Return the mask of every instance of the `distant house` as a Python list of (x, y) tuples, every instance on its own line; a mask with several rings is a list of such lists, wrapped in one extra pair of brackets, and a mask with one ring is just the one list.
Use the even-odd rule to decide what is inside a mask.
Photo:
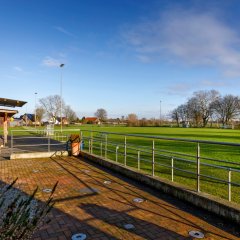
[[(61, 123), (61, 117), (52, 117), (49, 122), (50, 123), (58, 125), (62, 124)], [(62, 121), (63, 125), (68, 125), (69, 123), (68, 119), (66, 117), (62, 117)]]
[(95, 117), (86, 117), (85, 119), (84, 117), (83, 123), (88, 124), (101, 124), (101, 122), (99, 118)]
[(25, 113), (25, 114), (20, 116), (20, 119), (22, 119), (24, 124), (27, 125), (31, 125), (35, 123), (35, 114)]
[(23, 125), (23, 119), (19, 118), (11, 118), (9, 123), (10, 127), (21, 126)]

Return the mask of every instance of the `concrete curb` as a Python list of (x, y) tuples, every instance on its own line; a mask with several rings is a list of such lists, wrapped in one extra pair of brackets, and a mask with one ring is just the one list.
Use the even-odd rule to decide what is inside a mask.
[(218, 215), (225, 218), (233, 221), (240, 224), (240, 207), (238, 204), (230, 202), (226, 200), (204, 193), (200, 193), (186, 189), (186, 187), (180, 184), (156, 177), (153, 177), (142, 172), (140, 172), (135, 169), (130, 167), (126, 167), (122, 165), (95, 155), (92, 155), (82, 151), (80, 154), (82, 157), (122, 174), (128, 177), (143, 183), (153, 188), (161, 191), (168, 194), (190, 203), (198, 207), (202, 208)]
[(47, 158), (55, 156), (67, 156), (69, 155), (68, 151), (56, 151), (54, 152), (41, 152), (25, 153), (14, 153), (10, 155), (10, 158), (11, 160), (16, 159), (22, 159), (39, 158)]

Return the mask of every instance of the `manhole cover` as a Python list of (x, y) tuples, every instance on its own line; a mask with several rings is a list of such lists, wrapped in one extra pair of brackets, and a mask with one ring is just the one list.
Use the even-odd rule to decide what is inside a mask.
[(134, 197), (133, 202), (140, 203), (144, 202), (144, 199), (140, 198), (135, 198)]
[(193, 231), (195, 230), (189, 232), (189, 236), (199, 239), (203, 239), (204, 238), (204, 234), (203, 233), (199, 231)]
[(41, 190), (46, 193), (51, 193), (52, 191), (52, 189), (50, 189), (46, 188), (46, 189)]
[(78, 234), (74, 234), (71, 239), (74, 240), (85, 240), (87, 238), (86, 235), (87, 234), (79, 233)]
[(105, 183), (103, 184), (111, 184), (111, 181), (107, 180), (103, 182)]
[(136, 227), (132, 224), (126, 224), (125, 223), (124, 228), (128, 230), (133, 229)]
[(83, 188), (78, 191), (81, 193), (86, 194), (99, 193), (100, 191), (98, 189), (94, 188)]

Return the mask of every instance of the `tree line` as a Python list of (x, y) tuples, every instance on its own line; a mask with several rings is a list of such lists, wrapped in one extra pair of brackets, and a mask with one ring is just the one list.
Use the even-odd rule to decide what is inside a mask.
[(199, 127), (203, 127), (207, 126), (207, 125), (210, 120), (220, 122), (224, 126), (228, 125), (233, 120), (239, 116), (240, 112), (240, 98), (231, 94), (221, 95), (218, 91), (214, 90), (202, 90), (193, 93), (192, 97), (188, 99), (186, 103), (180, 105), (171, 112), (171, 116), (172, 120), (176, 121), (177, 125), (180, 126), (180, 124), (188, 124), (192, 126)]

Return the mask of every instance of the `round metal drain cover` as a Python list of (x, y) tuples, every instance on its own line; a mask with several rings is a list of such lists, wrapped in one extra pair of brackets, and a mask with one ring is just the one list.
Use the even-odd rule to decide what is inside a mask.
[(88, 237), (86, 235), (82, 233), (77, 233), (79, 234), (74, 234), (71, 239), (74, 240), (84, 240)]
[(125, 223), (124, 228), (128, 230), (133, 229), (136, 227), (132, 224), (126, 224)]
[(189, 232), (189, 236), (199, 239), (203, 239), (204, 238), (204, 234), (203, 233), (199, 231), (193, 231), (195, 230)]
[(43, 192), (47, 193), (51, 193), (52, 191), (52, 189), (51, 189), (45, 188), (47, 189), (43, 189)]
[(111, 181), (107, 180), (103, 182), (105, 183), (103, 184), (111, 184)]
[(144, 202), (144, 199), (140, 198), (135, 198), (134, 197), (133, 202), (140, 203)]

